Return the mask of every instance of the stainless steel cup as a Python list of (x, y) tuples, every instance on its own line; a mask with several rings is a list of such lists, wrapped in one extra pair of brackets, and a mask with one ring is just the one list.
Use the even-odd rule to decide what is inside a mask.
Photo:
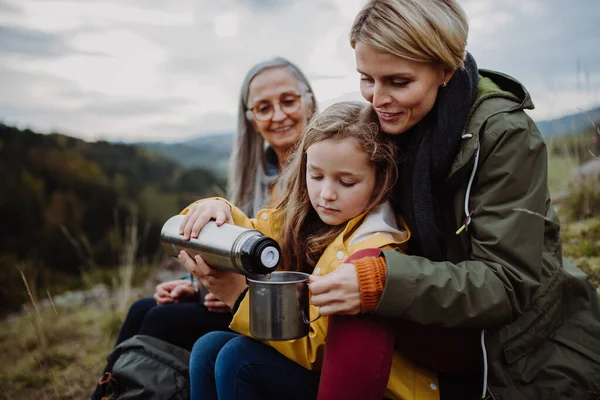
[(309, 306), (308, 283), (309, 275), (301, 272), (283, 271), (278, 271), (265, 276), (253, 277), (248, 278), (250, 301), (250, 332), (253, 337), (264, 340), (289, 340), (303, 337), (308, 334), (310, 323), (318, 319), (320, 315), (313, 320), (309, 320)]

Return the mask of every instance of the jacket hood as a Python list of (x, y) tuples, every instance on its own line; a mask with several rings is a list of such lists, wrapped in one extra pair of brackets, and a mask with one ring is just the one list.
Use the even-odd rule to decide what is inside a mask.
[(533, 109), (534, 105), (527, 90), (520, 82), (508, 75), (499, 72), (483, 69), (479, 69), (479, 79), (476, 98), (469, 112), (469, 117), (462, 134), (463, 139), (459, 150), (449, 172), (448, 178), (450, 179), (460, 170), (473, 160), (479, 145), (479, 131), (486, 121), (494, 115), (528, 109)]
[(518, 81), (514, 78), (506, 74), (490, 70), (482, 69), (478, 71), (480, 75), (476, 100), (476, 102), (481, 99), (485, 99), (488, 95), (493, 94), (512, 97), (520, 104), (522, 109), (533, 109), (534, 105), (530, 95), (526, 88)]

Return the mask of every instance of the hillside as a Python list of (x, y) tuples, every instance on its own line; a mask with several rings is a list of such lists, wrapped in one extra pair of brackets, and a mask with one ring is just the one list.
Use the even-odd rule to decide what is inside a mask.
[[(174, 190), (207, 189), (213, 176), (205, 170), (184, 170), (173, 163), (137, 147), (83, 142), (60, 135), (41, 135), (0, 125), (0, 217), (4, 221), (0, 225), (0, 302), (4, 305), (27, 299), (22, 311), (0, 321), (0, 399), (87, 399), (106, 365), (106, 357), (113, 347), (128, 305), (137, 298), (152, 295), (155, 283), (138, 260), (133, 267), (146, 283), (142, 288), (141, 281), (109, 269), (109, 280), (101, 276), (76, 280), (83, 291), (66, 292), (58, 297), (57, 281), (66, 275), (50, 281), (42, 257), (35, 254), (45, 247), (46, 231), (67, 217), (76, 219), (75, 230), (91, 214), (100, 213), (93, 223), (109, 227), (111, 215), (102, 212), (106, 199), (115, 199), (119, 220), (132, 214), (132, 204), (140, 204), (139, 218), (148, 218), (148, 210), (168, 214), (176, 202), (184, 203), (196, 195), (189, 192), (179, 197)], [(600, 138), (600, 131), (587, 132), (580, 135), (569, 135), (549, 140), (549, 180), (556, 190), (568, 185), (568, 195), (557, 205), (560, 217), (564, 256), (573, 261), (590, 276), (590, 281), (598, 288), (600, 284), (600, 194), (597, 175), (592, 181), (576, 183), (582, 176), (573, 174), (582, 163), (600, 154), (600, 143), (596, 149), (590, 147), (590, 136)], [(120, 245), (127, 238), (125, 225), (122, 221), (117, 229), (106, 228), (109, 242)], [(19, 259), (7, 252), (4, 244), (24, 240), (25, 256)], [(81, 227), (82, 236), (72, 235), (87, 253), (88, 245), (96, 249), (97, 242), (83, 240), (92, 233)], [(23, 282), (18, 275), (17, 267), (23, 270), (34, 295), (29, 299)], [(14, 217), (10, 212), (19, 216), (21, 225), (6, 226), (5, 222)], [(145, 174), (150, 170), (162, 177), (158, 180)], [(58, 245), (51, 248), (58, 254), (66, 249)], [(141, 247), (137, 257), (151, 252)], [(122, 288), (128, 285), (137, 288), (127, 293)], [(157, 243), (149, 234), (147, 244)], [(160, 188), (149, 191), (147, 186)]]
[(81, 278), (97, 269), (119, 265), (123, 260), (125, 242), (133, 228), (139, 232), (135, 238), (136, 245), (133, 256), (135, 260), (150, 260), (160, 255), (158, 238), (163, 222), (194, 200), (214, 194), (216, 189), (224, 187), (225, 181), (205, 168), (185, 169), (173, 162), (137, 146), (99, 142), (91, 143), (60, 134), (45, 135), (0, 124), (0, 253), (0, 274), (3, 284), (0, 288), (0, 315), (20, 305), (24, 298), (19, 270), (34, 278), (35, 286), (58, 291), (68, 287), (69, 282), (81, 287)]
[[(224, 132), (195, 138), (185, 141), (173, 143), (141, 142), (136, 144), (150, 151), (161, 155), (185, 167), (197, 166), (212, 170), (216, 173), (225, 176), (227, 172), (227, 165), (232, 150), (233, 132)], [(598, 125), (600, 125), (600, 106), (582, 113), (578, 113), (560, 118), (537, 122), (538, 127), (544, 138), (548, 139), (560, 137), (591, 129), (590, 117)]]
[(224, 133), (204, 136), (181, 142), (176, 143), (140, 142), (138, 145), (174, 161), (185, 167), (200, 167), (210, 169), (219, 174), (225, 176), (227, 172), (228, 161), (232, 150), (233, 133), (225, 132)]
[(589, 110), (554, 119), (541, 121), (536, 123), (541, 133), (546, 139), (559, 137), (587, 130), (591, 127), (591, 120), (597, 125), (600, 125), (600, 106)]

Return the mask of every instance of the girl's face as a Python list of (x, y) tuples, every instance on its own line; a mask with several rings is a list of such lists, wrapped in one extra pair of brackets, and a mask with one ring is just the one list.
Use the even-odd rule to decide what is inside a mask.
[(366, 153), (350, 139), (339, 141), (328, 139), (312, 145), (306, 150), (307, 160), (307, 170), (306, 175), (307, 187), (311, 203), (323, 222), (333, 226), (345, 223), (363, 212), (371, 199), (376, 179), (374, 166), (370, 162)]
[(355, 46), (355, 54), (358, 72), (362, 75), (360, 86), (363, 97), (372, 104), (377, 113), (383, 131), (389, 134), (402, 134), (422, 120), (433, 107), (437, 97), (439, 87), (450, 79), (453, 72), (435, 64), (417, 62), (405, 59), (386, 52), (382, 52), (362, 42), (357, 42)]
[[(289, 151), (298, 141), (309, 117), (309, 106), (306, 102), (305, 97), (301, 97), (303, 92), (297, 78), (286, 68), (270, 68), (256, 75), (250, 83), (248, 99), (248, 108), (265, 113), (272, 107), (272, 117), (260, 121), (256, 116), (251, 120), (259, 134), (274, 148), (277, 154)], [(299, 102), (295, 108), (293, 102)], [(284, 111), (291, 109), (295, 111)]]

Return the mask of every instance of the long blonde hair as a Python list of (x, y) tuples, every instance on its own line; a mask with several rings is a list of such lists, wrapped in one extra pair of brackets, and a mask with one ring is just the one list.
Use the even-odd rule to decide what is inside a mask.
[(229, 166), (227, 193), (228, 199), (248, 215), (253, 215), (264, 202), (268, 196), (268, 188), (261, 188), (261, 183), (265, 175), (264, 167), (265, 151), (265, 142), (246, 115), (250, 84), (255, 77), (267, 69), (284, 68), (288, 70), (296, 77), (301, 88), (307, 95), (308, 100), (312, 102), (310, 111), (316, 110), (316, 104), (311, 86), (305, 76), (298, 67), (284, 58), (277, 57), (252, 66), (245, 77), (241, 89), (238, 110), (238, 127), (233, 143), (233, 148)]
[(392, 54), (412, 61), (432, 63), (438, 63), (452, 70), (463, 67), (466, 54), (466, 45), (469, 27), (466, 13), (457, 1), (453, 0), (370, 0), (358, 14), (355, 19), (350, 32), (350, 44), (354, 48), (357, 42), (362, 42), (380, 51)]
[(307, 127), (300, 142), (284, 172), (285, 187), (281, 201), (275, 214), (276, 223), (280, 224), (280, 232), (279, 243), (282, 250), (283, 268), (311, 272), (325, 249), (345, 228), (345, 224), (334, 226), (327, 225), (321, 220), (311, 204), (307, 188), (306, 176), (307, 166), (306, 151), (313, 144), (330, 139), (337, 141), (350, 139), (368, 155), (370, 162), (375, 168), (376, 181), (372, 195), (365, 211), (369, 211), (374, 207), (386, 201), (390, 191), (397, 178), (395, 150), (391, 135), (387, 135), (379, 129), (377, 116), (369, 104), (357, 102), (340, 102), (329, 107), (321, 113), (315, 115)]

